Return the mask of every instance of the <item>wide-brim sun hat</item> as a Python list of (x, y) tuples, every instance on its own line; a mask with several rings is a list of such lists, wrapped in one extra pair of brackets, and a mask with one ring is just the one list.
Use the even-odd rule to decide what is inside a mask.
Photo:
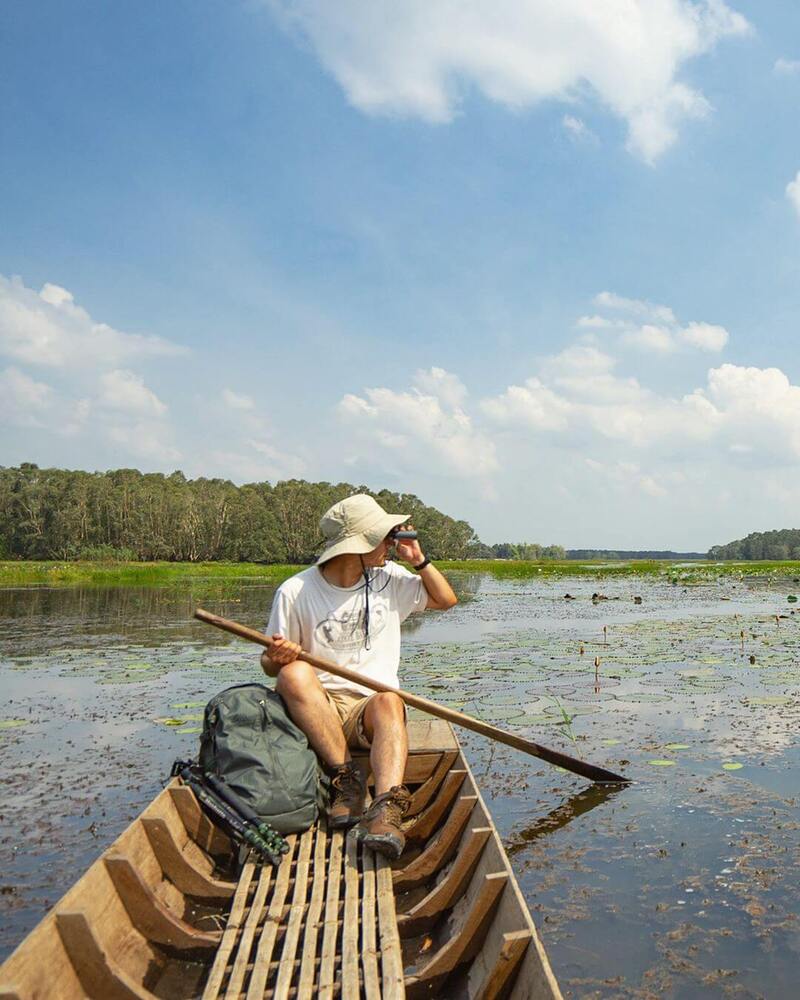
[(320, 528), (325, 538), (325, 548), (317, 560), (318, 565), (340, 555), (351, 554), (363, 555), (375, 549), (386, 537), (392, 529), (408, 521), (408, 514), (388, 514), (370, 495), (357, 494), (335, 504), (325, 512), (320, 521)]

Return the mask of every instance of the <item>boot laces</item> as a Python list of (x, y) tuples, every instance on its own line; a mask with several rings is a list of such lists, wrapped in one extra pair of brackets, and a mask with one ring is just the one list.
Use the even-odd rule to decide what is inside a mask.
[(375, 812), (383, 812), (385, 820), (391, 824), (396, 826), (400, 826), (404, 818), (409, 806), (409, 800), (407, 792), (393, 789), (383, 795), (380, 801), (376, 801), (373, 805)]
[(340, 795), (357, 794), (361, 793), (361, 782), (359, 774), (355, 768), (348, 767), (339, 769), (331, 780), (331, 785)]

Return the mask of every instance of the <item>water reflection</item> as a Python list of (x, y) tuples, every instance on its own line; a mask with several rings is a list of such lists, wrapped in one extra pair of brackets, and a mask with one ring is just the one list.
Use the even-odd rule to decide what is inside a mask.
[(588, 813), (607, 802), (624, 790), (626, 786), (618, 785), (593, 784), (573, 795), (567, 800), (530, 825), (521, 830), (514, 831), (506, 841), (506, 851), (512, 856), (528, 847), (537, 840), (565, 827), (574, 820)]
[[(449, 613), (411, 616), (404, 631), (402, 686), (530, 738), (637, 779), (618, 799), (618, 788), (596, 786), (468, 734), (459, 733), (501, 833), (507, 837), (522, 889), (531, 905), (566, 997), (792, 997), (800, 944), (796, 879), (780, 877), (800, 863), (800, 811), (796, 781), (800, 761), (800, 617), (777, 584), (749, 589), (726, 580), (685, 589), (661, 580), (590, 579), (511, 581), (452, 574), (461, 603)], [(195, 753), (198, 705), (229, 684), (262, 678), (256, 648), (192, 620), (197, 605), (261, 630), (267, 617), (275, 585), (242, 581), (200, 581), (179, 587), (0, 590), (0, 676), (4, 697), (0, 725), (4, 791), (0, 845), (0, 958), (159, 790), (174, 757)], [(161, 720), (177, 716), (184, 725), (169, 728)], [(591, 601), (599, 588), (614, 601)]]

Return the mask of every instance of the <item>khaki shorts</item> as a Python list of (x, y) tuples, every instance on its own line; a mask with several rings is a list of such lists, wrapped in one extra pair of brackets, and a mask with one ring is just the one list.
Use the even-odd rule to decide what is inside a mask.
[[(339, 716), (348, 747), (352, 749), (369, 749), (371, 745), (364, 728), (364, 713), (368, 704), (375, 695), (364, 696), (345, 691), (332, 691), (324, 689), (328, 701), (336, 710)], [(407, 709), (404, 704), (405, 715), (407, 720)]]

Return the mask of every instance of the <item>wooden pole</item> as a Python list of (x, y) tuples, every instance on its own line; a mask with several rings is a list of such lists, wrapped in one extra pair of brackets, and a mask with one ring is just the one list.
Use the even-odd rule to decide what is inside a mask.
[[(390, 686), (303, 651), (297, 657), (317, 669), (325, 671), (378, 692), (391, 692), (396, 694), (407, 704), (427, 713), (476, 732), (598, 783), (629, 783), (629, 779), (605, 769), (577, 759), (486, 723), (417, 695)], [(273, 640), (264, 633), (213, 614), (202, 609), (196, 609), (194, 618), (269, 649)]]

